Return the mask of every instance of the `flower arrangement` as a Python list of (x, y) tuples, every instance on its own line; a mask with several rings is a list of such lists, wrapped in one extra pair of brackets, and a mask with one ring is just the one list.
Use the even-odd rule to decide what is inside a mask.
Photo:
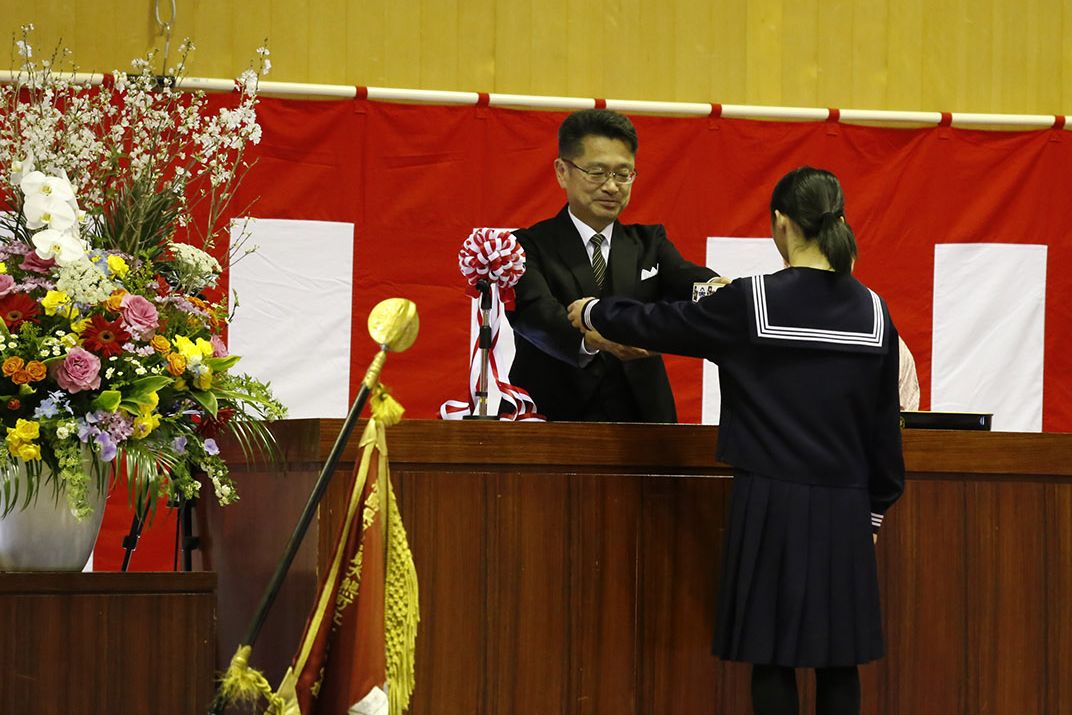
[[(236, 82), (237, 102), (211, 113), (204, 95), (176, 90), (192, 45), (183, 43), (178, 66), (161, 78), (150, 71), (153, 55), (135, 61), (132, 73), (116, 72), (96, 86), (78, 80), (66, 52), (59, 50), (43, 61), (34, 61), (28, 25), (14, 48), (22, 63), (13, 82), (0, 88), (0, 166), (7, 167), (0, 184), (0, 316), (0, 484), (0, 514), (26, 503), (50, 480), (77, 517), (90, 513), (87, 491), (92, 479), (103, 483), (109, 473), (126, 476), (140, 505), (161, 496), (193, 498), (200, 492), (199, 472), (206, 474), (221, 505), (238, 498), (216, 440), (222, 430), (234, 435), (245, 450), (275, 446), (264, 422), (286, 415), (268, 385), (233, 370), (239, 357), (228, 354), (222, 335), (229, 316), (226, 296), (216, 285), (222, 269), (213, 242), (245, 169), (244, 149), (261, 137), (255, 111), (259, 75), (268, 69), (268, 50), (258, 50), (259, 66), (243, 73)], [(233, 263), (244, 250), (240, 237), (225, 258)]]

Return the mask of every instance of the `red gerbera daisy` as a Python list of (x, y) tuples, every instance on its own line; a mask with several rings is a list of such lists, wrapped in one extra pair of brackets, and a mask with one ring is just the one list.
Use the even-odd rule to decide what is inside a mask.
[(122, 345), (130, 339), (130, 334), (121, 328), (120, 319), (108, 321), (101, 315), (97, 314), (92, 317), (82, 333), (83, 343), (86, 348), (104, 357), (117, 356), (123, 352)]
[(39, 312), (39, 304), (25, 293), (12, 293), (0, 299), (0, 316), (4, 321), (9, 331), (16, 332), (24, 321), (36, 323)]

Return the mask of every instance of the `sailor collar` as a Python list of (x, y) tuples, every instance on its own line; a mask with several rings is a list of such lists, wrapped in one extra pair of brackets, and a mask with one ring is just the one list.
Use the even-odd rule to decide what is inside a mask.
[[(778, 284), (768, 286), (768, 275), (751, 278), (751, 291), (747, 293), (751, 309), (750, 336), (754, 343), (768, 343), (825, 350), (856, 352), (883, 353), (887, 348), (887, 332), (883, 304), (878, 295), (862, 284), (856, 283), (857, 288), (865, 290), (867, 294), (846, 295), (851, 301), (849, 305), (818, 306), (801, 298), (800, 292), (778, 290)], [(821, 327), (816, 325), (816, 307), (824, 323)]]

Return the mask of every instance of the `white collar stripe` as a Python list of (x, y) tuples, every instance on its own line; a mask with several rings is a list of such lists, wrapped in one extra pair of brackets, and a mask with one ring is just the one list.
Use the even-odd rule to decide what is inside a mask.
[(883, 343), (884, 325), (880, 300), (877, 294), (868, 289), (871, 296), (874, 317), (872, 329), (870, 333), (790, 326), (771, 325), (768, 314), (764, 276), (755, 276), (752, 280), (753, 299), (757, 336), (763, 338), (806, 341), (850, 345), (859, 345), (871, 347), (880, 347)]

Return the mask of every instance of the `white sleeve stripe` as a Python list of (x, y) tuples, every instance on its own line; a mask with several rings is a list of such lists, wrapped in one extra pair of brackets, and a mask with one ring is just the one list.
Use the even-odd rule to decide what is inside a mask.
[(587, 330), (594, 330), (591, 321), (591, 312), (596, 303), (598, 303), (599, 299), (594, 299), (586, 303), (582, 315), (582, 323)]
[(884, 515), (876, 513), (871, 513), (871, 521), (872, 527), (877, 528), (881, 527), (883, 521)]

